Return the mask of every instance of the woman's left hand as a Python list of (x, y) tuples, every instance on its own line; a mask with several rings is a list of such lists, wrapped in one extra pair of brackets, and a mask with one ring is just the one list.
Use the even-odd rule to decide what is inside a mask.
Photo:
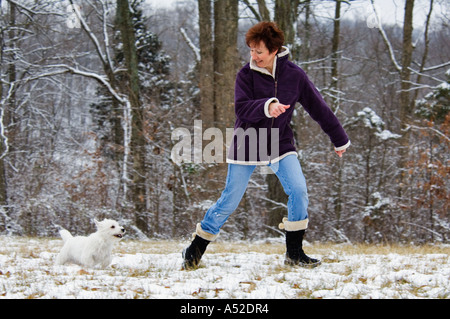
[(346, 150), (345, 148), (344, 150), (336, 151), (335, 149), (336, 154), (340, 157), (342, 158), (343, 154)]

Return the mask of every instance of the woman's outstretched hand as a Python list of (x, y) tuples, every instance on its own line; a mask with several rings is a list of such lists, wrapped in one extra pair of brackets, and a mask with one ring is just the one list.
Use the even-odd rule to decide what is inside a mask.
[(336, 151), (335, 149), (336, 154), (340, 157), (342, 158), (343, 154), (346, 150), (345, 148), (344, 150)]
[(269, 113), (272, 117), (276, 118), (286, 111), (290, 106), (291, 105), (285, 105), (278, 102), (274, 102), (269, 105)]

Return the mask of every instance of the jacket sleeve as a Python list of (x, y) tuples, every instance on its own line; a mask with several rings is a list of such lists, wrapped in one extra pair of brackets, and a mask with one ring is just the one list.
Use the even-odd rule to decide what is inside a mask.
[(271, 117), (268, 109), (271, 102), (280, 102), (275, 97), (267, 98), (255, 99), (254, 95), (252, 79), (250, 71), (243, 68), (237, 75), (235, 86), (235, 109), (236, 117), (243, 122), (252, 124)]
[(318, 123), (324, 132), (328, 135), (336, 150), (341, 150), (345, 149), (350, 145), (350, 141), (345, 131), (336, 116), (328, 106), (315, 86), (309, 79), (304, 71), (302, 69), (302, 81), (300, 81), (300, 96), (299, 101), (312, 118)]

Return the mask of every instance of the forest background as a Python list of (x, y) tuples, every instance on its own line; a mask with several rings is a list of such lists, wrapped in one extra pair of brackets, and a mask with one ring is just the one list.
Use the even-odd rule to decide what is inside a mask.
[[(349, 134), (352, 144), (342, 159), (337, 157), (328, 138), (298, 104), (292, 123), (299, 156), (308, 185), (310, 202), (309, 211), (311, 222), (307, 240), (343, 242), (388, 242), (407, 243), (448, 242), (450, 233), (449, 207), (450, 43), (450, 5), (446, 0), (396, 1), (387, 10), (379, 1), (223, 0), (174, 1), (171, 6), (154, 5), (152, 1), (134, 0), (57, 1), (5, 0), (1, 2), (0, 34), (1, 38), (0, 133), (0, 234), (36, 236), (56, 236), (59, 225), (81, 235), (93, 230), (92, 218), (113, 218), (119, 220), (131, 238), (185, 238), (191, 234), (209, 206), (217, 199), (225, 183), (226, 164), (189, 161), (179, 164), (171, 161), (171, 152), (178, 139), (172, 134), (176, 128), (186, 128), (193, 134), (213, 126), (224, 130), (234, 124), (233, 98), (235, 73), (250, 59), (244, 39), (245, 31), (257, 21), (275, 20), (284, 31), (293, 61), (306, 71)], [(244, 198), (221, 232), (221, 239), (259, 239), (269, 236), (282, 236), (277, 226), (286, 212), (286, 196), (275, 176), (255, 171)], [(393, 7), (402, 21), (385, 21)], [(204, 134), (203, 147), (214, 137)], [(195, 120), (202, 120), (203, 128), (194, 127)]]

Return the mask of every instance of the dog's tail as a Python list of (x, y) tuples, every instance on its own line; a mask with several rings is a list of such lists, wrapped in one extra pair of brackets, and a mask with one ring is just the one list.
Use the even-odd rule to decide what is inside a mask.
[(70, 232), (64, 229), (60, 229), (62, 230), (59, 230), (59, 233), (64, 242), (65, 242), (69, 239), (73, 237)]

